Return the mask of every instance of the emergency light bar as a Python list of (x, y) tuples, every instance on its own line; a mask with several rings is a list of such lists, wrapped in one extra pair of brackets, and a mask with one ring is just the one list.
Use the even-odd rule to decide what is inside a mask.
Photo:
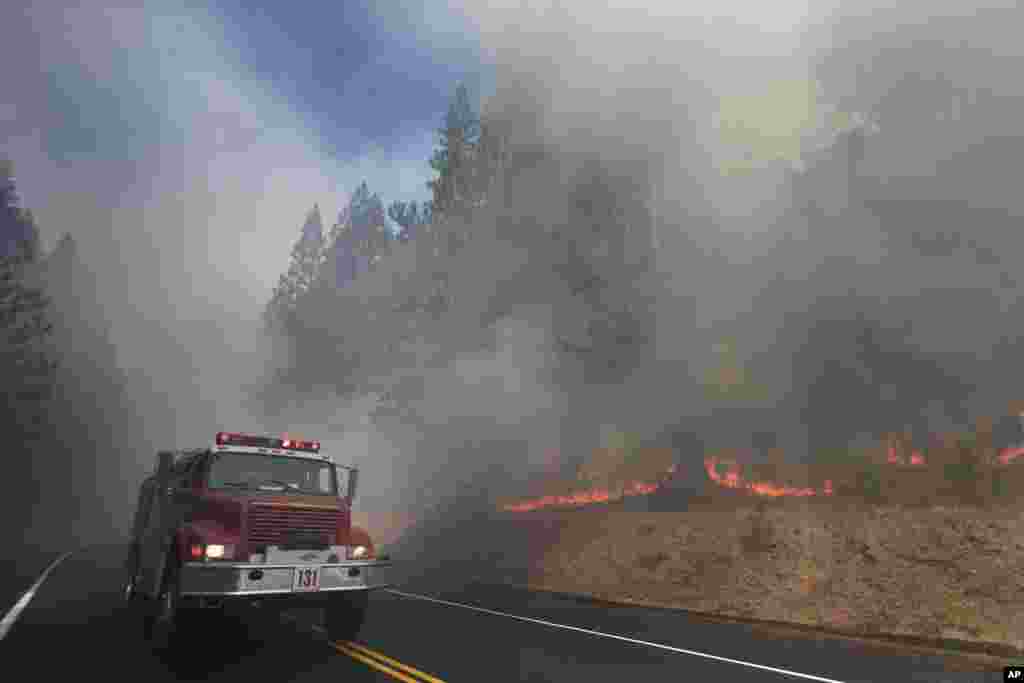
[(318, 453), (320, 449), (320, 443), (316, 441), (311, 441), (236, 433), (218, 432), (216, 436), (216, 445), (221, 446), (233, 445), (234, 446), (280, 449)]

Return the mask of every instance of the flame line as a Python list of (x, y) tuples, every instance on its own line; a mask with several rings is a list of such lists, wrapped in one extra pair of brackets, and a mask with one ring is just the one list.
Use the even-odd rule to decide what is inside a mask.
[[(772, 497), (809, 497), (834, 495), (833, 483), (831, 479), (825, 481), (822, 488), (786, 486), (768, 481), (744, 481), (740, 475), (738, 463), (728, 463), (728, 470), (723, 474), (718, 471), (718, 465), (727, 463), (716, 456), (704, 458), (704, 468), (710, 480), (718, 486), (736, 490), (744, 490), (757, 495)], [(661, 484), (651, 484), (640, 481), (633, 481), (624, 486), (620, 493), (599, 488), (563, 495), (550, 495), (500, 506), (502, 510), (508, 512), (528, 512), (550, 507), (576, 507), (618, 501), (630, 496), (649, 495), (661, 489)], [(887, 463), (922, 466), (928, 464), (925, 455), (919, 450), (912, 451), (908, 462), (899, 457), (893, 444), (887, 449)], [(1006, 465), (1024, 455), (1024, 445), (1000, 450), (997, 459), (999, 463)], [(674, 466), (667, 473), (674, 474)]]

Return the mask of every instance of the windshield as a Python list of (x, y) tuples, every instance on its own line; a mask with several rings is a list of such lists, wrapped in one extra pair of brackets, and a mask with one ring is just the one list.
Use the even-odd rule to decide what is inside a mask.
[(338, 495), (334, 464), (295, 457), (226, 452), (215, 455), (209, 469), (208, 488), (219, 489), (236, 488), (320, 495)]

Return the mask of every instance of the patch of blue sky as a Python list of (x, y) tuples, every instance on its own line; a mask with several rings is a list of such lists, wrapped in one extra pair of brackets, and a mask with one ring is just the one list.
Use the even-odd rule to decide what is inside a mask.
[(374, 2), (363, 0), (321, 4), (308, 12), (295, 12), (293, 7), (271, 2), (261, 6), (232, 0), (216, 4), (229, 41), (245, 54), (243, 70), (267, 82), (296, 108), (314, 120), (332, 157), (344, 160), (358, 158), (376, 148), (393, 148), (438, 127), (456, 82), (463, 81), (475, 91), (480, 91), (481, 73), (488, 71), (472, 29), (441, 3), (431, 3), (433, 7), (393, 0)]
[(185, 0), (147, 1), (138, 21), (125, 22), (113, 31), (112, 58), (100, 72), (72, 62), (51, 65), (50, 96), (64, 123), (58, 130), (49, 131), (45, 141), (50, 156), (69, 162), (89, 157), (140, 158), (153, 149), (196, 149), (191, 159), (199, 164), (207, 139), (209, 163), (219, 163), (220, 153), (258, 143), (268, 150), (316, 150), (316, 162), (337, 190), (339, 204), (363, 180), (386, 201), (428, 200), (427, 183), (434, 175), (428, 164), (440, 124), (457, 81), (480, 93), (488, 75), (471, 31), (440, 4), (431, 9), (398, 2), (363, 2), (325, 3), (312, 11), (296, 12), (294, 7), (269, 2), (264, 9), (234, 0), (209, 7)]
[[(154, 12), (149, 17), (150, 43), (159, 54), (157, 69), (159, 87), (166, 90), (168, 119), (178, 132), (188, 135), (198, 121), (212, 122), (211, 117), (218, 118), (221, 126), (254, 126), (274, 130), (310, 131), (309, 121), (305, 119), (261, 80), (246, 74), (244, 53), (232, 47), (225, 38), (223, 26), (218, 17), (199, 8), (185, 8), (183, 4), (178, 11), (171, 11), (166, 3), (161, 3), (161, 12)], [(316, 137), (308, 134), (303, 138)]]
[(165, 105), (161, 100), (159, 91), (148, 87), (147, 75), (151, 66), (134, 54), (131, 59), (114, 59), (112, 70), (100, 81), (76, 63), (50, 63), (47, 75), (48, 98), (52, 112), (56, 113), (58, 124), (49, 129), (44, 139), (46, 154), (57, 163), (70, 164), (76, 161), (99, 158), (110, 159), (127, 159), (140, 158), (159, 141), (164, 120), (162, 115)]
[[(433, 134), (447, 101), (439, 97), (435, 111), (424, 110), (423, 121), (408, 118), (410, 109), (373, 107), (354, 96), (337, 100), (324, 96), (324, 85), (312, 81), (302, 48), (289, 44), (283, 28), (256, 12), (236, 23), (229, 15), (193, 9), (190, 13), (162, 13), (151, 18), (152, 42), (161, 52), (161, 79), (171, 93), (169, 111), (183, 133), (193, 129), (198, 116), (222, 116), (225, 126), (255, 127), (278, 138), (294, 137), (297, 142), (322, 150), (324, 167), (344, 195), (364, 180), (388, 202), (395, 200), (424, 200), (430, 197), (425, 183), (434, 175), (427, 164), (433, 147)], [(381, 122), (392, 121), (376, 138), (366, 135), (367, 122)], [(316, 35), (301, 37), (315, 42)]]

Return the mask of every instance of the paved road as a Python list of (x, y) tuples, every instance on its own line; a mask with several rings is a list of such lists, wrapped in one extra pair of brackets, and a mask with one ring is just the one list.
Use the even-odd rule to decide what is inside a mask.
[(330, 643), (316, 628), (314, 615), (296, 613), (293, 618), (262, 616), (254, 609), (209, 619), (190, 636), (186, 655), (173, 662), (152, 653), (141, 640), (138, 624), (125, 613), (120, 602), (122, 547), (94, 547), (70, 557), (49, 575), (0, 646), (0, 663), (6, 671), (19, 671), (37, 680), (61, 680), (70, 676), (159, 681), (412, 681), (445, 682), (524, 681), (799, 681), (803, 680), (868, 681), (1001, 681), (1003, 676), (997, 662), (894, 649), (850, 640), (818, 639), (743, 625), (706, 622), (665, 610), (606, 606), (502, 587), (437, 580), (410, 582), (373, 596), (369, 617), (356, 648)]

